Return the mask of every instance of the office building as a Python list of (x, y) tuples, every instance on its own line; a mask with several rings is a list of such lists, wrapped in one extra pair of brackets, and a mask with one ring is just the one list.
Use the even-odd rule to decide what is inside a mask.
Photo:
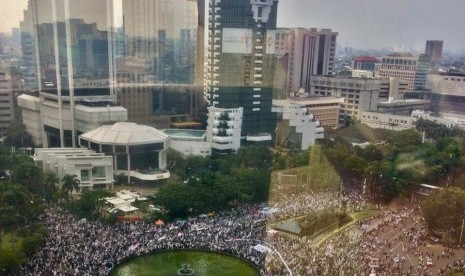
[(434, 94), (438, 94), (456, 96), (465, 97), (465, 73), (440, 73), (436, 74), (428, 74), (426, 81), (426, 89), (430, 90)]
[(366, 56), (357, 56), (359, 57), (355, 57), (352, 64), (352, 69), (363, 70), (375, 72), (375, 64), (379, 62), (377, 58), (376, 57)]
[(406, 92), (413, 92), (415, 89), (415, 76), (417, 68), (418, 58), (413, 56), (409, 54), (392, 54), (382, 57), (381, 62), (374, 76), (384, 78), (395, 77), (401, 80), (407, 82), (407, 88)]
[(123, 82), (174, 83), (193, 84), (195, 76), (196, 52), (196, 46), (203, 48), (203, 41), (197, 46), (197, 35), (198, 18), (197, 5), (194, 1), (180, 0), (122, 0), (122, 11), (124, 22), (123, 28), (125, 39), (125, 53), (123, 57), (116, 57), (123, 60), (125, 64), (139, 63), (142, 70), (127, 70), (129, 66), (116, 67), (118, 78), (124, 78)]
[(381, 79), (356, 78), (332, 76), (314, 76), (311, 87), (311, 95), (316, 95), (343, 98), (344, 102), (341, 106), (339, 117), (339, 124), (344, 124), (348, 117), (360, 119), (360, 112), (365, 111), (376, 111), (379, 100), (379, 94), (381, 83)]
[(391, 100), (383, 102), (379, 102), (377, 106), (377, 111), (383, 113), (387, 113), (397, 115), (405, 115), (409, 116), (414, 110), (421, 110), (426, 111), (430, 110), (430, 106), (431, 102), (430, 100), (412, 99), (404, 99), (402, 100)]
[(319, 121), (310, 113), (304, 105), (298, 103), (294, 103), (287, 100), (273, 100), (273, 112), (278, 113), (278, 121), (276, 131), (276, 145), (279, 147), (283, 147), (300, 150), (305, 150), (314, 144), (316, 139), (320, 139), (324, 138), (324, 130)]
[(388, 78), (382, 78), (381, 80), (381, 84), (380, 88), (379, 97), (380, 102), (384, 101), (393, 100), (399, 100), (403, 99), (406, 92), (408, 88), (408, 83), (405, 81), (403, 81), (396, 77), (390, 77)]
[(0, 137), (3, 137), (11, 122), (15, 121), (14, 111), (12, 82), (9, 68), (9, 64), (0, 61)]
[[(113, 188), (114, 179), (113, 158), (102, 153), (97, 153), (94, 151), (86, 149), (74, 148), (37, 148), (35, 151), (34, 160), (38, 166), (42, 168), (44, 172), (51, 172), (55, 174), (60, 181), (66, 175), (75, 175), (80, 182), (78, 188), (78, 194), (88, 190), (101, 189), (109, 189)], [(60, 189), (62, 183), (58, 183)]]
[(37, 90), (27, 95), (21, 95), (18, 99), (18, 105), (22, 107), (23, 119), (29, 133), (33, 136), (35, 144), (45, 147), (76, 147), (78, 135), (102, 124), (127, 120), (127, 111), (116, 104), (116, 97), (114, 89), (113, 50), (112, 36), (113, 14), (112, 1), (96, 1), (90, 0), (70, 1), (30, 0), (24, 21), (24, 26), (32, 24), (34, 43), (37, 86)]
[(414, 87), (415, 91), (418, 91), (425, 90), (426, 86), (426, 79), (429, 71), (431, 67), (431, 61), (429, 56), (423, 54), (418, 56), (416, 72), (415, 76)]
[[(242, 109), (242, 126), (240, 135), (244, 142), (270, 142), (276, 126), (276, 116), (272, 112), (272, 99), (274, 87), (275, 61), (275, 43), (278, 0), (212, 0), (209, 5), (208, 53), (207, 58), (205, 96), (210, 108), (209, 121), (213, 109), (235, 110)], [(209, 122), (207, 127), (211, 128), (215, 126)]]
[(333, 73), (335, 52), (336, 48), (336, 40), (338, 33), (328, 29), (304, 28), (279, 28), (276, 33), (276, 47), (280, 56), (287, 56), (287, 75), (285, 92), (286, 96), (302, 87), (306, 91), (310, 91), (311, 80), (313, 75), (330, 75)]
[(426, 41), (425, 51), (425, 55), (430, 58), (430, 61), (434, 64), (440, 64), (440, 63), (442, 59), (443, 41), (441, 40), (430, 40)]
[(288, 99), (290, 103), (298, 104), (302, 105), (306, 107), (308, 112), (313, 115), (315, 119), (319, 121), (322, 127), (335, 128), (339, 126), (339, 115), (341, 106), (344, 102), (344, 98), (339, 98), (326, 96), (312, 95), (307, 95), (297, 95)]

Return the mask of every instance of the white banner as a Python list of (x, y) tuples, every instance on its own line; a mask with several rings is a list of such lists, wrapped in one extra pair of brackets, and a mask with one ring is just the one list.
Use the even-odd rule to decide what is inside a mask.
[(223, 28), (222, 45), (222, 52), (225, 53), (252, 54), (252, 47), (253, 43), (252, 38), (252, 29), (230, 28)]

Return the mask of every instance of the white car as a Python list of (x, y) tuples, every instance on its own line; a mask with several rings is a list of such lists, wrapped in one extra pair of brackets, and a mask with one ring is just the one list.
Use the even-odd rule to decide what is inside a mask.
[(430, 257), (426, 257), (426, 263), (428, 267), (432, 267), (433, 266), (433, 262), (431, 258)]

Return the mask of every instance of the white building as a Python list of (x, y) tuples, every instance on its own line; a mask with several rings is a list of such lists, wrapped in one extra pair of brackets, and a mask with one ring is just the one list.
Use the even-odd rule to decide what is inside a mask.
[(169, 147), (185, 155), (190, 155), (206, 157), (211, 155), (211, 147), (210, 143), (206, 142), (206, 131), (202, 130), (178, 129), (166, 129), (162, 131), (169, 136)]
[(241, 136), (243, 113), (243, 107), (229, 109), (210, 106), (208, 110), (207, 142), (211, 143), (212, 150), (221, 153), (236, 151), (240, 148), (241, 142)]
[(431, 90), (432, 93), (439, 94), (457, 96), (465, 96), (465, 74), (428, 74), (426, 81), (426, 89)]
[(324, 138), (324, 130), (319, 121), (315, 120), (314, 116), (309, 113), (305, 105), (291, 102), (288, 100), (273, 100), (273, 112), (278, 113), (278, 120), (276, 138), (276, 143), (281, 146), (292, 147), (302, 150), (306, 150), (310, 146), (314, 144), (316, 139), (320, 139)]
[(376, 67), (375, 76), (384, 78), (395, 77), (407, 82), (407, 92), (412, 92), (415, 88), (415, 79), (418, 61), (418, 57), (413, 56), (408, 54), (392, 54), (382, 57), (380, 65)]
[(415, 123), (416, 119), (410, 116), (389, 114), (377, 112), (363, 111), (361, 114), (361, 123), (367, 125), (372, 128), (395, 130), (397, 131), (411, 129), (415, 127)]
[(74, 147), (78, 145), (77, 138), (73, 134), (78, 134), (86, 132), (96, 128), (101, 125), (121, 121), (127, 121), (127, 110), (120, 106), (116, 106), (112, 104), (112, 100), (110, 96), (92, 96), (92, 100), (83, 94), (97, 89), (87, 88), (74, 91), (73, 102), (69, 95), (58, 96), (53, 92), (40, 92), (38, 96), (23, 94), (18, 97), (18, 106), (21, 107), (24, 123), (28, 132), (32, 137), (35, 145), (41, 145), (45, 147), (53, 146), (58, 147)]
[(152, 127), (125, 122), (121, 122), (111, 125), (104, 125), (94, 130), (85, 133), (79, 136), (79, 146), (86, 148), (91, 149), (97, 152), (113, 156), (114, 167), (117, 174), (125, 174), (128, 178), (128, 182), (131, 183), (131, 178), (135, 178), (142, 181), (152, 181), (170, 178), (170, 174), (167, 170), (166, 153), (168, 146), (168, 135)]
[(276, 32), (276, 47), (280, 55), (289, 55), (287, 74), (286, 95), (303, 87), (306, 91), (310, 91), (311, 81), (314, 75), (328, 75), (332, 74), (334, 67), (334, 59), (336, 47), (336, 40), (338, 33), (334, 32), (330, 29), (302, 28), (279, 28)]
[(445, 126), (450, 127), (457, 127), (465, 129), (465, 114), (447, 113), (442, 114), (439, 116), (433, 116), (428, 112), (421, 110), (415, 110), (409, 115), (398, 115), (386, 113), (374, 112), (362, 112), (361, 124), (362, 123), (366, 124), (372, 128), (377, 128), (393, 130), (397, 130), (414, 129), (417, 120), (421, 118), (427, 120), (433, 121), (439, 124), (447, 125)]
[(49, 171), (55, 173), (60, 180), (66, 175), (76, 175), (78, 180), (80, 181), (79, 192), (83, 192), (87, 190), (92, 190), (96, 188), (101, 188), (112, 189), (114, 181), (113, 158), (102, 153), (97, 153), (94, 151), (86, 149), (72, 148), (39, 148), (35, 150), (34, 160), (42, 168), (44, 172)]
[(311, 95), (317, 95), (343, 98), (344, 102), (341, 106), (339, 120), (341, 124), (344, 122), (346, 116), (348, 116), (360, 119), (360, 113), (363, 111), (376, 111), (379, 100), (379, 94), (381, 82), (381, 79), (357, 78), (330, 76), (313, 76), (313, 80), (311, 86)]

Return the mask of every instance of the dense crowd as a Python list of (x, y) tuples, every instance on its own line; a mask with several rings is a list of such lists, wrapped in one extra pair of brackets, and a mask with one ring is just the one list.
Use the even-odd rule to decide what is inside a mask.
[[(377, 257), (376, 271), (383, 275), (392, 275), (396, 271), (403, 275), (419, 274), (424, 275), (432, 275), (428, 266), (411, 267), (406, 264), (405, 256), (391, 250), (393, 244), (401, 243), (403, 252), (415, 252), (416, 256), (425, 259), (432, 254), (419, 249), (425, 243), (426, 235), (421, 218), (418, 214), (418, 208), (399, 208), (392, 211), (386, 210), (380, 215), (352, 225), (346, 230), (334, 235), (320, 246), (309, 240), (267, 231), (266, 222), (275, 221), (321, 211), (326, 208), (339, 208), (343, 207), (349, 211), (359, 211), (374, 207), (355, 193), (343, 196), (331, 193), (321, 193), (290, 197), (279, 203), (249, 205), (219, 213), (211, 217), (202, 216), (172, 223), (159, 227), (152, 223), (136, 222), (124, 222), (111, 225), (84, 221), (63, 210), (50, 208), (42, 218), (51, 233), (43, 246), (20, 271), (20, 275), (106, 275), (118, 264), (127, 258), (161, 250), (186, 249), (199, 249), (226, 252), (250, 261), (260, 270), (261, 275), (289, 275), (288, 268), (296, 275), (370, 275), (372, 258)], [(452, 251), (446, 250), (442, 258), (451, 258), (450, 265), (438, 270), (438, 276), (465, 264), (461, 259), (454, 260)], [(263, 212), (264, 207), (273, 208), (273, 213)], [(256, 250), (256, 244), (260, 244), (268, 250)]]

